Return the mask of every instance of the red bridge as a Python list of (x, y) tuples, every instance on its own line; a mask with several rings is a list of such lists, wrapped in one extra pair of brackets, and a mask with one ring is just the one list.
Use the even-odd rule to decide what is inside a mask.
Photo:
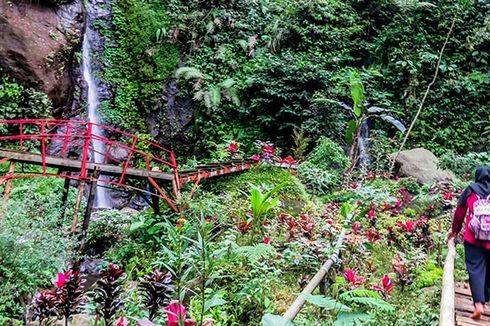
[[(69, 120), (27, 119), (23, 120), (0, 120), (0, 163), (11, 162), (8, 172), (0, 176), (0, 184), (7, 182), (4, 191), (4, 203), (8, 200), (12, 180), (18, 178), (36, 177), (40, 176), (65, 178), (65, 189), (67, 194), (71, 178), (80, 181), (77, 207), (83, 195), (83, 190), (87, 182), (92, 185), (88, 203), (93, 204), (94, 192), (95, 187), (112, 186), (123, 187), (148, 194), (152, 197), (153, 208), (158, 209), (158, 198), (164, 199), (177, 213), (182, 209), (181, 188), (184, 183), (194, 182), (190, 197), (201, 180), (252, 168), (257, 164), (252, 161), (234, 161), (198, 166), (195, 170), (179, 172), (176, 158), (174, 152), (144, 138), (106, 126), (83, 121)], [(22, 163), (23, 167), (20, 173), (15, 172), (15, 163)], [(31, 170), (26, 172), (23, 165), (31, 165)], [(99, 179), (99, 175), (108, 176)]]

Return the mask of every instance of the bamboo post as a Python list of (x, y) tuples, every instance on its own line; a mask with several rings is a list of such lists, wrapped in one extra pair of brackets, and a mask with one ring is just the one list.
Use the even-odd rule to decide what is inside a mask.
[(93, 209), (94, 202), (95, 200), (96, 188), (98, 184), (98, 179), (100, 171), (100, 169), (96, 168), (93, 173), (92, 177), (90, 181), (90, 185), (88, 199), (83, 221), (82, 228), (82, 237), (84, 237), (89, 225), (90, 219)]
[[(316, 273), (303, 290), (293, 303), (288, 309), (283, 316), (283, 318), (289, 321), (293, 321), (304, 305), (306, 301), (305, 296), (311, 294), (322, 281), (331, 267), (337, 260), (340, 252), (340, 248), (343, 242), (345, 235), (347, 229), (343, 228), (335, 246), (335, 250), (332, 256), (321, 266), (320, 270)], [(345, 221), (348, 223), (350, 219)]]
[(440, 307), (440, 311), (439, 326), (455, 326), (455, 298), (454, 269), (454, 262), (456, 254), (454, 239), (450, 239), (448, 242), (448, 251), (444, 265), (442, 285), (442, 290)]
[(74, 233), (76, 232), (76, 228), (78, 223), (78, 213), (80, 206), (81, 201), (83, 197), (85, 186), (85, 180), (81, 179), (79, 183), (78, 192), (73, 215), (73, 219), (71, 227), (71, 232)]
[(70, 184), (70, 179), (68, 176), (70, 173), (71, 172), (67, 172), (67, 176), (64, 181), (64, 187), (62, 195), (61, 204), (60, 215), (59, 220), (59, 224), (61, 225), (63, 220), (64, 220), (66, 209), (66, 205), (68, 197)]
[(2, 220), (6, 212), (8, 200), (12, 189), (12, 177), (14, 173), (15, 168), (15, 164), (12, 160), (9, 165), (9, 169), (5, 177), (0, 178), (0, 185), (1, 183), (6, 182), (4, 188), (2, 204), (0, 206), (0, 221)]
[(12, 177), (14, 173), (15, 168), (15, 164), (14, 162), (10, 162), (9, 169), (7, 174), (8, 178), (4, 189), (3, 200), (3, 206), (5, 207), (7, 204), (12, 188)]

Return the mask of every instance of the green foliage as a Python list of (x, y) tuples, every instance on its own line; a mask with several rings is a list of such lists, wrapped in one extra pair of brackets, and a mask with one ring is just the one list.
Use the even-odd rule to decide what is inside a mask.
[(117, 43), (118, 47), (107, 47), (105, 53), (105, 59), (112, 67), (104, 71), (104, 78), (115, 84), (116, 97), (113, 105), (105, 108), (102, 113), (107, 120), (126, 129), (135, 128), (141, 131), (146, 131), (145, 115), (158, 101), (165, 83), (172, 74), (177, 64), (178, 56), (177, 48), (173, 45), (156, 39), (155, 32), (161, 28), (167, 28), (170, 22), (165, 7), (158, 3), (142, 0), (117, 0), (112, 4), (114, 29), (111, 34)]
[(476, 153), (472, 152), (462, 155), (458, 155), (453, 152), (448, 152), (440, 157), (439, 162), (440, 167), (444, 169), (448, 169), (452, 171), (459, 176), (465, 176), (469, 178), (473, 178), (476, 170), (479, 166), (490, 165), (490, 154), (486, 152)]
[[(69, 221), (62, 222), (62, 228), (59, 223), (59, 195), (62, 189), (63, 181), (56, 179), (17, 180), (14, 185), (4, 218), (0, 222), (0, 318), (19, 318), (28, 302), (30, 294), (40, 287), (47, 287), (51, 284), (51, 280), (57, 271), (62, 270), (65, 262), (71, 258), (74, 242), (68, 233), (68, 227)], [(75, 193), (70, 193), (69, 204), (73, 205)]]
[[(49, 117), (52, 109), (52, 105), (46, 94), (36, 91), (31, 88), (27, 88), (1, 74), (0, 71), (0, 120), (16, 119), (39, 118)], [(0, 126), (0, 133), (7, 133), (7, 131), (1, 129), (5, 126)]]
[(327, 138), (321, 138), (314, 150), (310, 153), (305, 161), (299, 165), (298, 169), (299, 175), (301, 179), (309, 189), (319, 194), (325, 194), (335, 186), (340, 180), (341, 173), (347, 166), (349, 161), (343, 152), (342, 148), (338, 144)]

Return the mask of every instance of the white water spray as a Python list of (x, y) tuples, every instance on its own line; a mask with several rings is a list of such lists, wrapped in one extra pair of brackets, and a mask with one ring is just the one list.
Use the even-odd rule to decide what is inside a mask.
[[(93, 33), (89, 27), (89, 22), (88, 23), (83, 36), (82, 53), (83, 51), (82, 67), (83, 77), (87, 85), (88, 91), (87, 101), (88, 117), (90, 122), (93, 123), (92, 128), (92, 134), (96, 136), (103, 137), (103, 130), (98, 125), (100, 120), (97, 111), (99, 101), (97, 88), (91, 67), (91, 60), (90, 56), (91, 50), (90, 37)], [(111, 208), (111, 198), (107, 189), (103, 187), (100, 182), (96, 188), (95, 205), (96, 208)], [(103, 163), (105, 150), (103, 141), (98, 140), (93, 140), (92, 147), (93, 145), (93, 159), (95, 163)]]

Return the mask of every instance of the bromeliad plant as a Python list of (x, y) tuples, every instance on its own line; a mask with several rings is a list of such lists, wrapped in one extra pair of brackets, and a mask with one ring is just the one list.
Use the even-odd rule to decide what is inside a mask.
[(97, 307), (97, 314), (102, 316), (106, 325), (110, 325), (110, 324), (114, 317), (123, 307), (123, 303), (120, 297), (122, 291), (121, 282), (126, 276), (123, 270), (118, 265), (110, 264), (107, 269), (100, 274), (101, 279), (97, 281), (94, 291), (94, 301)]
[(273, 197), (273, 195), (283, 188), (286, 184), (281, 184), (263, 193), (259, 187), (253, 185), (250, 192), (251, 214), (242, 214), (241, 216), (243, 224), (251, 225), (254, 232), (260, 231), (264, 236), (264, 231), (263, 226), (268, 213), (280, 204), (279, 197)]

